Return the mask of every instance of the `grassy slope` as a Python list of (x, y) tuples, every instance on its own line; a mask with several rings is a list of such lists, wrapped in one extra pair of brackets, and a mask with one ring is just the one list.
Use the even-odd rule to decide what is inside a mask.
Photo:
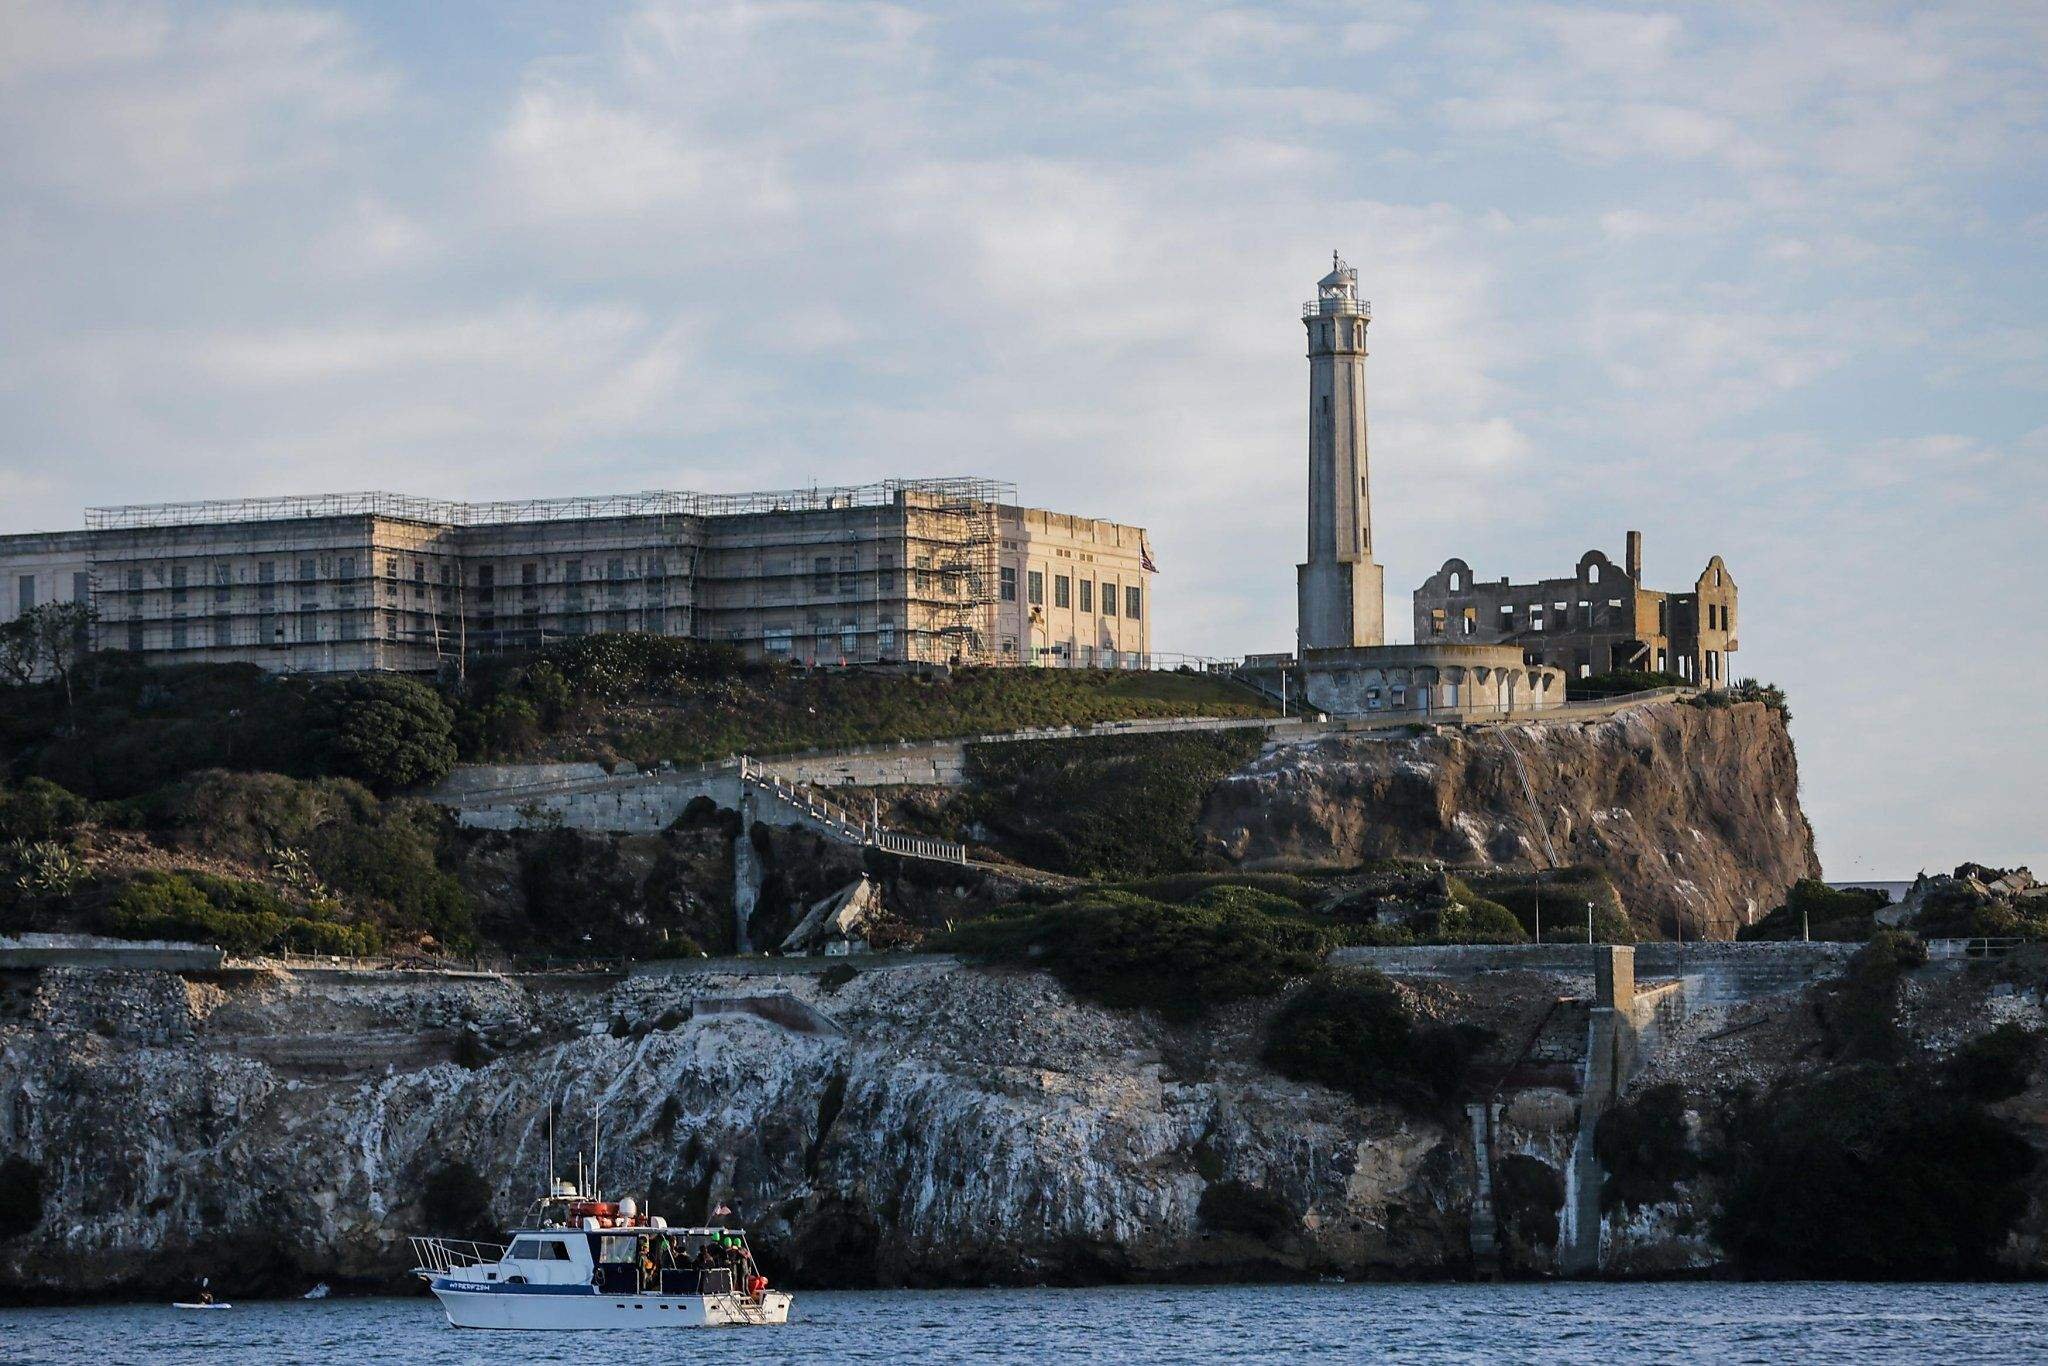
[(739, 752), (766, 754), (904, 740), (939, 739), (1036, 727), (1085, 725), (1118, 720), (1183, 716), (1260, 716), (1275, 712), (1254, 693), (1216, 678), (1170, 673), (1024, 669), (967, 669), (944, 678), (841, 671), (787, 671), (698, 684), (666, 700), (617, 703), (585, 712), (514, 758), (702, 762)]

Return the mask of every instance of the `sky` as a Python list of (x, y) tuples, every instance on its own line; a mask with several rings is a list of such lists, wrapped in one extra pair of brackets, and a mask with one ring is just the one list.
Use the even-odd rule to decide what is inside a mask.
[(1718, 552), (1741, 587), (1736, 673), (1788, 689), (1805, 801), (1829, 878), (1897, 878), (1967, 860), (2048, 868), (2048, 71), (2048, 3), (1269, 3), (553, 3), (160, 4), (0, 0), (0, 532), (77, 526), (87, 504), (365, 488), (482, 499), (672, 488), (733, 491), (964, 473), (1013, 481), (1027, 503), (1148, 526), (1156, 558), (1155, 647), (1217, 658), (1292, 647), (1295, 564), (1305, 548), (1306, 370), (1299, 306), (1341, 249), (1374, 305), (1369, 382), (1375, 532), (1397, 638), (1407, 638), (1408, 593), (1452, 555), (1484, 577), (1554, 575), (1642, 530), (1649, 586), (1684, 590)]

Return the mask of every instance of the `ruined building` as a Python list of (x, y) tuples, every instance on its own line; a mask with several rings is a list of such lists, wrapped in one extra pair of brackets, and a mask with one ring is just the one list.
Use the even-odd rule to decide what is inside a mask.
[(1465, 560), (1450, 559), (1412, 595), (1416, 642), (1510, 644), (1520, 647), (1529, 661), (1554, 666), (1577, 678), (1617, 670), (1671, 673), (1708, 688), (1728, 683), (1727, 656), (1736, 651), (1737, 586), (1719, 556), (1712, 556), (1689, 592), (1673, 593), (1643, 588), (1642, 534), (1629, 531), (1624, 565), (1617, 566), (1597, 549), (1584, 553), (1572, 576), (1516, 585), (1507, 578), (1480, 583)]
[(0, 621), (47, 602), (88, 601), (96, 610), (93, 647), (136, 652), (155, 663), (252, 662), (279, 672), (428, 671), (480, 652), (596, 633), (632, 631), (731, 643), (750, 655), (820, 664), (909, 661), (1133, 667), (1148, 662), (1152, 567), (1142, 528), (1019, 506), (1009, 484), (954, 477), (733, 496), (679, 492), (470, 504), (373, 493), (88, 509), (86, 530), (0, 536)]

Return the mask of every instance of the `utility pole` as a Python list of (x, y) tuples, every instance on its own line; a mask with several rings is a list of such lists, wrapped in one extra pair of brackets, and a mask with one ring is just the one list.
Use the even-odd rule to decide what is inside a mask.
[(1594, 941), (1593, 935), (1594, 903), (1590, 900), (1586, 903), (1587, 917), (1587, 942), (1590, 946)]

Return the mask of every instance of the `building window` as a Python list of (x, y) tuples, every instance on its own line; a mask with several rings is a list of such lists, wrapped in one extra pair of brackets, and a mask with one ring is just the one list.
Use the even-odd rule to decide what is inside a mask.
[(1027, 571), (1027, 597), (1029, 605), (1042, 606), (1044, 602), (1044, 575), (1042, 571)]
[(189, 569), (185, 565), (174, 565), (171, 572), (171, 602), (174, 606), (185, 605), (188, 599)]
[(830, 594), (833, 589), (833, 559), (828, 556), (814, 557), (812, 564), (812, 590), (814, 594)]
[(1477, 614), (1477, 608), (1467, 607), (1462, 614), (1461, 626), (1462, 634), (1467, 637), (1471, 637), (1476, 634)]
[(226, 603), (230, 600), (231, 566), (227, 564), (218, 564), (213, 567), (213, 578), (214, 584), (213, 599), (216, 604)]
[(275, 601), (276, 566), (274, 561), (261, 561), (258, 566), (259, 589), (258, 596), (259, 604), (269, 604)]
[(415, 559), (413, 563), (413, 581), (414, 591), (413, 595), (416, 600), (424, 599), (426, 592), (425, 585), (426, 581), (425, 564), (422, 560)]
[(844, 618), (841, 625), (840, 636), (840, 645), (842, 656), (851, 657), (858, 651), (858, 633), (854, 618)]
[(301, 582), (311, 582), (317, 578), (317, 571), (316, 560), (309, 558), (303, 558), (298, 561), (298, 577)]
[(538, 565), (533, 563), (525, 563), (520, 567), (521, 598), (526, 601), (537, 601), (539, 596), (538, 573)]
[(1014, 603), (1017, 599), (1017, 570), (1011, 566), (999, 567), (999, 596), (1001, 601)]
[(857, 555), (845, 555), (838, 558), (838, 593), (843, 596), (850, 596), (856, 593), (857, 565)]
[(130, 621), (126, 629), (126, 648), (132, 652), (141, 652), (144, 647), (143, 625), (138, 621)]
[(359, 638), (359, 624), (357, 614), (352, 611), (345, 611), (340, 615), (338, 629), (339, 639), (346, 641), (352, 641)]
[(398, 613), (392, 611), (385, 611), (384, 616), (384, 636), (389, 640), (398, 641), (400, 634)]
[(1430, 616), (1431, 634), (1442, 637), (1446, 632), (1447, 610), (1439, 608), (1440, 609), (1431, 609)]
[(132, 592), (140, 592), (143, 588), (143, 574), (139, 569), (132, 569), (127, 572), (126, 579), (126, 588)]
[(1053, 582), (1055, 607), (1064, 609), (1071, 607), (1071, 577), (1066, 575), (1056, 575)]
[(494, 601), (495, 566), (486, 564), (478, 567), (477, 582), (478, 601), (482, 604), (490, 604)]
[(571, 560), (564, 563), (565, 597), (570, 604), (580, 606), (583, 599), (583, 563), (579, 560)]
[(1128, 586), (1125, 591), (1125, 617), (1134, 621), (1141, 619), (1142, 614), (1142, 589), (1138, 586)]
[(1544, 618), (1542, 614), (1542, 608), (1531, 608), (1531, 614), (1529, 618), (1529, 629), (1534, 632), (1541, 632), (1545, 629)]
[(17, 591), (18, 613), (27, 613), (36, 607), (36, 583), (34, 575), (22, 575), (18, 577)]
[(1101, 586), (1102, 611), (1105, 616), (1114, 618), (1118, 615), (1118, 592), (1117, 585), (1112, 582), (1104, 581)]
[(896, 631), (894, 625), (882, 625), (877, 632), (877, 652), (879, 657), (883, 659), (893, 658), (896, 651)]
[(878, 556), (878, 592), (887, 594), (896, 592), (896, 567), (894, 554), (886, 552)]
[(1368, 688), (1365, 693), (1366, 706), (1368, 710), (1377, 710), (1381, 708), (1382, 702), (1381, 690), (1377, 688)]
[(1094, 609), (1094, 580), (1082, 577), (1079, 581), (1079, 611), (1085, 614), (1091, 614)]
[(316, 611), (310, 606), (302, 606), (297, 614), (296, 623), (296, 638), (299, 643), (315, 643), (319, 638)]
[(232, 618), (225, 616), (215, 616), (212, 625), (212, 639), (215, 647), (230, 647), (233, 643)]
[(793, 642), (793, 631), (787, 628), (775, 628), (764, 630), (763, 648), (766, 653), (777, 655), (787, 655), (792, 652)]

